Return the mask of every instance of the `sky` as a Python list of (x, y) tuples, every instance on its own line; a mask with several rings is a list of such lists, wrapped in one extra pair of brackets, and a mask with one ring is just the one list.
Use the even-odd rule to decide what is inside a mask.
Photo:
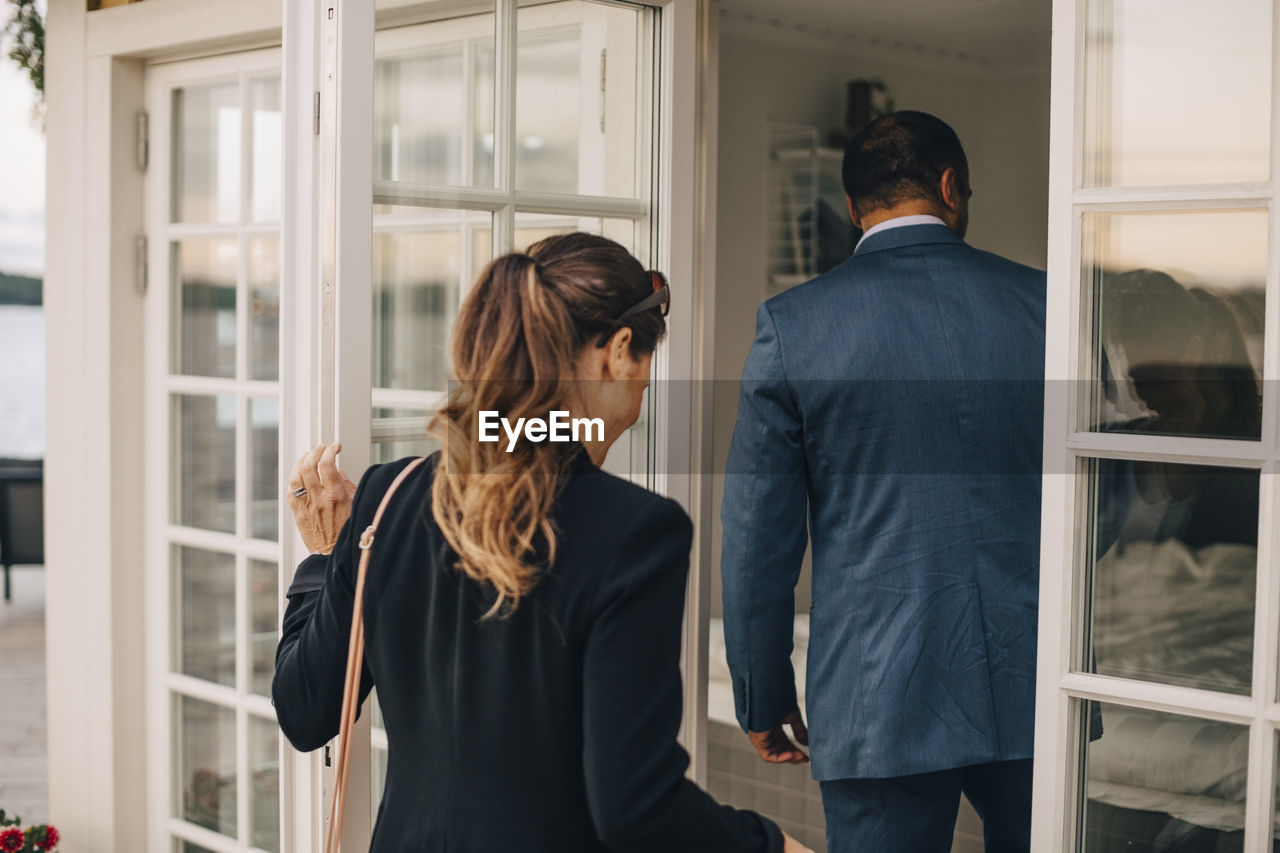
[[(43, 134), (32, 119), (33, 89), (25, 73), (5, 55), (0, 55), (0, 272), (42, 276), (44, 264), (45, 160), (45, 142)], [(0, 12), (7, 17), (8, 9), (5, 3)]]

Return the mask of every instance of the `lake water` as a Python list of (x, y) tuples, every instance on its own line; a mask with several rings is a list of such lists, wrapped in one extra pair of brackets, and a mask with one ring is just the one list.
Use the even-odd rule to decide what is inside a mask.
[(40, 306), (0, 305), (0, 458), (44, 458), (45, 373), (45, 328), (43, 310)]

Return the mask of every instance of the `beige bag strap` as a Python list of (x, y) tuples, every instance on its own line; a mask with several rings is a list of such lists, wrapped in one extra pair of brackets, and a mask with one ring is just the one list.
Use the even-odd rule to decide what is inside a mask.
[(364, 646), (363, 591), (373, 542), (380, 521), (398, 487), (426, 458), (420, 457), (408, 464), (394, 480), (383, 497), (370, 525), (362, 533), (359, 544), (361, 552), (354, 591), (353, 612), (339, 731), (339, 743), (329, 827), (325, 848), (325, 853), (338, 853), (341, 842), (341, 833), (347, 787), (350, 751), (350, 732), (354, 725), (357, 710)]

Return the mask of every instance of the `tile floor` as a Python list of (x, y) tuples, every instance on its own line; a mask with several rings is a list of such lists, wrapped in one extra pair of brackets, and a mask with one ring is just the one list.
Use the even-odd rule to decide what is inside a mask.
[[(759, 811), (775, 819), (783, 829), (819, 853), (825, 853), (824, 823), (819, 786), (812, 778), (807, 766), (769, 765), (759, 761), (746, 739), (736, 727), (713, 721), (709, 725), (708, 759), (709, 763), (708, 791), (721, 802)], [(983, 853), (981, 821), (966, 800), (962, 798), (951, 853)]]
[(48, 821), (47, 763), (45, 715), (46, 689), (44, 654), (44, 571), (38, 567), (13, 567), (12, 572), (12, 602), (0, 601), (0, 758), (0, 808), (23, 819), (24, 824), (41, 823)]

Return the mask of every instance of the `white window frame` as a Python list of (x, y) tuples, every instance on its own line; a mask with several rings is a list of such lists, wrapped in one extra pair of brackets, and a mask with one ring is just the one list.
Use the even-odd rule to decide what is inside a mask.
[[(1198, 209), (1266, 209), (1270, 214), (1263, 370), (1268, 383), (1280, 376), (1280, 241), (1276, 187), (1280, 180), (1280, 110), (1273, 110), (1271, 182), (1209, 187), (1083, 188), (1084, 111), (1092, 107), (1084, 81), (1086, 0), (1054, 0), (1053, 9), (1044, 470), (1032, 850), (1071, 851), (1079, 848), (1077, 818), (1082, 788), (1080, 752), (1081, 720), (1075, 701), (1092, 700), (1242, 725), (1250, 728), (1245, 853), (1270, 853), (1276, 809), (1276, 755), (1280, 705), (1276, 700), (1280, 650), (1280, 537), (1273, 535), (1280, 521), (1277, 397), (1274, 391), (1265, 391), (1261, 442), (1089, 433), (1082, 428), (1086, 402), (1073, 390), (1089, 377), (1089, 297), (1082, 282), (1081, 223), (1085, 213)], [(1252, 468), (1261, 471), (1253, 672), (1254, 696), (1236, 696), (1073, 671), (1085, 583), (1082, 554), (1089, 459), (1116, 458)], [(1280, 10), (1273, 11), (1273, 93), (1280, 90)]]
[[(341, 285), (370, 277), (373, 227), (370, 187), (380, 202), (416, 201), (456, 207), (515, 208), (529, 212), (633, 218), (644, 214), (629, 200), (476, 189), (441, 194), (372, 182), (372, 77), (374, 58), (374, 4), (359, 0), (284, 0), (284, 80), (285, 148), (282, 312), (294, 321), (281, 329), (283, 356), (283, 459), (290, 460), (318, 441), (342, 438), (345, 468), (361, 471), (368, 463), (373, 431), (370, 421), (371, 317), (367, 290)], [(693, 757), (692, 776), (705, 779), (706, 671), (712, 480), (701, 473), (711, 460), (710, 383), (694, 381), (711, 376), (714, 285), (715, 113), (715, 43), (718, 0), (650, 0), (644, 4), (660, 11), (657, 96), (660, 133), (656, 135), (653, 263), (674, 282), (668, 337), (656, 358), (652, 404), (654, 487), (677, 500), (691, 513), (701, 534), (692, 558), (683, 661), (686, 689), (683, 738)], [(322, 842), (326, 776), (317, 755), (294, 754), (290, 781), (294, 794), (292, 834), (286, 831), (286, 851), (317, 850)], [(372, 821), (368, 803), (369, 749), (355, 750), (343, 843), (356, 849), (367, 843)], [(497, 27), (497, 80), (503, 80), (504, 57), (514, 57), (515, 32)], [(514, 117), (514, 92), (499, 84), (496, 101), (499, 132)], [(509, 246), (511, 216), (498, 216), (494, 222), (495, 247)], [(283, 562), (289, 571), (303, 552), (296, 540), (285, 536)], [(312, 136), (314, 93), (320, 92), (319, 135)], [(369, 744), (368, 716), (364, 714), (355, 744)], [(510, 187), (511, 162), (495, 162)], [(516, 0), (499, 0), (505, 9), (515, 9)], [(322, 365), (304, 374), (298, 365)]]
[[(270, 699), (172, 672), (172, 625), (171, 548), (188, 546), (236, 555), (236, 681), (244, 684), (251, 676), (251, 627), (248, 615), (249, 560), (257, 559), (277, 564), (277, 582), (286, 586), (293, 566), (285, 567), (279, 543), (180, 526), (171, 521), (173, 461), (171, 393), (237, 394), (236, 477), (236, 529), (245, 530), (252, 489), (247, 472), (249, 397), (266, 396), (281, 400), (282, 431), (285, 427), (282, 393), (286, 378), (283, 372), (278, 381), (260, 381), (247, 378), (248, 320), (245, 285), (247, 257), (238, 259), (237, 332), (237, 379), (171, 375), (171, 240), (187, 238), (277, 236), (282, 223), (171, 223), (171, 103), (174, 89), (218, 82), (235, 82), (240, 86), (242, 116), (248, 116), (247, 90), (250, 80), (280, 74), (280, 49), (271, 48), (149, 66), (144, 80), (150, 127), (148, 177), (146, 183), (147, 263), (150, 285), (146, 308), (145, 427), (150, 451), (146, 458), (146, 514), (147, 734), (148, 846), (154, 850), (169, 850), (177, 838), (223, 853), (257, 850), (173, 816), (176, 723), (172, 714), (175, 692), (234, 710), (236, 717), (237, 759), (237, 837), (248, 837), (253, 792), (249, 768), (249, 716), (275, 721), (275, 712)], [(282, 846), (287, 838), (291, 798), (285, 766), (280, 769)], [(241, 132), (241, 206), (247, 202), (249, 147), (248, 133)], [(279, 531), (285, 532), (282, 500)]]

